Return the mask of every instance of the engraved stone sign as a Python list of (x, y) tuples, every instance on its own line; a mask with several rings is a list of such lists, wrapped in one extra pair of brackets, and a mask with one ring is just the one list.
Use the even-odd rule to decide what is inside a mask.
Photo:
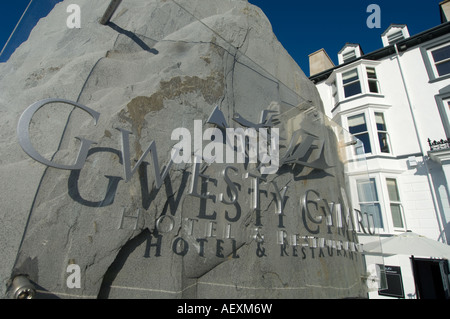
[(277, 40), (266, 17), (260, 9), (243, 0), (123, 0), (106, 26), (97, 22), (109, 5), (104, 1), (78, 0), (83, 20), (81, 29), (61, 29), (68, 1), (59, 2), (48, 16), (39, 22), (28, 39), (0, 69), (3, 148), (1, 172), (6, 184), (1, 191), (5, 211), (1, 230), (9, 262), (2, 261), (1, 274), (4, 296), (16, 276), (24, 276), (34, 285), (37, 298), (317, 298), (365, 297), (365, 289), (361, 278), (364, 268), (344, 176), (344, 164), (348, 159), (340, 128), (323, 115), (322, 103), (316, 89)]

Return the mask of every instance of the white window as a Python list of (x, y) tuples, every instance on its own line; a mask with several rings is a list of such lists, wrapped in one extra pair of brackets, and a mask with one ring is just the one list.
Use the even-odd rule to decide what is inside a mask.
[(435, 76), (440, 77), (445, 75), (450, 74), (450, 44), (445, 44), (445, 45), (429, 50), (429, 56)]
[(383, 113), (376, 112), (375, 115), (376, 125), (377, 129), (377, 133), (380, 150), (381, 153), (390, 153), (389, 141), (389, 137), (386, 126)]
[[(338, 72), (336, 76), (338, 87), (339, 94), (338, 95), (340, 100), (335, 102), (341, 102), (345, 99), (361, 94), (375, 94), (380, 95), (381, 93), (379, 79), (374, 65), (368, 61), (363, 61), (359, 63), (355, 62), (357, 65), (352, 68), (350, 63), (349, 68), (345, 67), (341, 74)], [(333, 88), (333, 83), (330, 81), (329, 85)], [(334, 94), (334, 91), (331, 92)]]
[(397, 43), (401, 41), (410, 37), (408, 29), (406, 25), (399, 25), (391, 24), (387, 29), (382, 35), (382, 40), (384, 48), (385, 47), (396, 44)]
[(353, 69), (353, 70), (343, 73), (342, 77), (344, 90), (344, 95), (346, 98), (362, 93), (361, 85), (358, 73), (358, 69)]
[[(369, 108), (364, 112), (354, 115), (348, 116), (347, 119), (348, 131), (361, 141), (364, 147), (364, 152), (367, 154), (378, 155), (391, 154), (392, 152), (389, 134), (385, 120), (384, 113), (374, 111)], [(359, 148), (356, 153), (362, 153)]]
[(397, 183), (396, 179), (392, 179), (388, 178), (386, 180), (388, 191), (390, 203), (390, 207), (393, 224), (394, 228), (400, 228), (404, 229), (405, 225), (403, 219), (402, 206), (398, 190)]
[(403, 31), (401, 30), (399, 30), (387, 36), (388, 41), (389, 45), (395, 44), (396, 43), (404, 39)]
[(333, 105), (335, 105), (338, 101), (338, 92), (336, 82), (336, 80), (334, 80), (331, 85), (332, 93)]
[(374, 67), (367, 67), (366, 70), (367, 74), (369, 91), (372, 93), (380, 93), (378, 81), (376, 71)]
[(343, 59), (343, 62), (346, 63), (351, 61), (355, 59), (356, 59), (356, 51), (354, 50), (352, 50), (342, 55)]
[(358, 115), (352, 116), (348, 118), (348, 124), (349, 132), (352, 134), (362, 142), (364, 146), (365, 153), (372, 153), (372, 149), (370, 139), (369, 132), (365, 116), (365, 114), (360, 114)]
[(340, 65), (343, 64), (351, 62), (359, 58), (363, 55), (363, 53), (359, 44), (355, 44), (347, 43), (338, 53), (338, 60)]
[(383, 223), (382, 216), (381, 207), (378, 195), (376, 183), (375, 178), (371, 178), (369, 179), (357, 180), (357, 188), (358, 198), (360, 210), (363, 214), (366, 213), (373, 218), (374, 226), (377, 228), (383, 228)]

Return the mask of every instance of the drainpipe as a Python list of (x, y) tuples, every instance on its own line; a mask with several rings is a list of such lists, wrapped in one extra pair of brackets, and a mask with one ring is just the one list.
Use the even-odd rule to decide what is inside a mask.
[(402, 79), (402, 80), (407, 98), (409, 109), (412, 117), (417, 139), (424, 164), (425, 164), (427, 178), (429, 187), (430, 187), (434, 207), (436, 214), (440, 235), (442, 242), (447, 243), (447, 240), (444, 232), (439, 214), (440, 213), (438, 207), (434, 185), (431, 179), (431, 175), (427, 164), (428, 156), (426, 156), (421, 142), (422, 140), (417, 123), (413, 105), (410, 96), (403, 70), (400, 60), (400, 56), (397, 44), (394, 44), (396, 55), (397, 61)]

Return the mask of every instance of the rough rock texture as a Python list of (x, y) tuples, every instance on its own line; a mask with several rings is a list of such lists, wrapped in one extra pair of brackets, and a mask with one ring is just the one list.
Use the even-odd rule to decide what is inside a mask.
[[(109, 3), (98, 0), (69, 0), (61, 3), (35, 27), (29, 38), (0, 69), (0, 123), (2, 132), (0, 162), (1, 185), (0, 269), (1, 295), (5, 296), (7, 287), (14, 275), (25, 274), (37, 287), (39, 297), (220, 298), (328, 298), (361, 297), (365, 292), (361, 281), (362, 255), (341, 246), (320, 246), (319, 240), (306, 239), (296, 244), (290, 240), (292, 235), (316, 237), (340, 243), (356, 241), (348, 230), (325, 224), (326, 214), (309, 203), (311, 213), (301, 205), (301, 199), (310, 188), (329, 202), (345, 201), (343, 171), (337, 152), (336, 138), (320, 114), (321, 100), (315, 88), (277, 40), (265, 15), (260, 9), (242, 0), (124, 0), (108, 26), (97, 23)], [(154, 140), (161, 169), (168, 163), (172, 146), (171, 132), (180, 126), (194, 133), (194, 120), (202, 120), (203, 129), (215, 126), (205, 123), (217, 105), (230, 126), (240, 127), (232, 118), (235, 113), (257, 124), (261, 111), (271, 108), (279, 113), (280, 135), (285, 143), (299, 127), (314, 135), (320, 143), (308, 153), (311, 161), (320, 158), (322, 145), (331, 168), (315, 170), (309, 167), (286, 165), (276, 174), (259, 181), (261, 208), (255, 209), (255, 177), (244, 177), (246, 172), (260, 176), (254, 164), (228, 164), (236, 168), (227, 173), (238, 191), (238, 201), (230, 206), (220, 201), (219, 193), (230, 202), (232, 195), (223, 175), (224, 164), (201, 165), (202, 173), (211, 180), (199, 176), (198, 193), (216, 196), (205, 199), (190, 195), (194, 172), (193, 164), (174, 164), (160, 188), (156, 186), (152, 156), (148, 156), (129, 181), (125, 181), (119, 128), (132, 132), (129, 142), (132, 166)], [(80, 148), (79, 136), (94, 141), (82, 170), (60, 170), (40, 164), (24, 153), (17, 140), (16, 127), (21, 114), (30, 104), (46, 98), (59, 98), (78, 102), (100, 113), (97, 126), (87, 113), (63, 103), (48, 104), (36, 113), (30, 125), (31, 140), (36, 150), (46, 158), (58, 163), (72, 164)], [(67, 5), (80, 4), (82, 12), (82, 29), (66, 29)], [(68, 264), (78, 264), (81, 270), (81, 288), (68, 288)], [(280, 190), (286, 186), (283, 221), (277, 213), (277, 196), (274, 181)], [(280, 245), (280, 229), (289, 236), (288, 244)]]

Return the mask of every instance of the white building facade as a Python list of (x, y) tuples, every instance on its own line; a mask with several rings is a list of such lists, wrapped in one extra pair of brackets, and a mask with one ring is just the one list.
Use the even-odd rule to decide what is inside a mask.
[[(382, 35), (383, 48), (365, 55), (359, 45), (347, 43), (338, 54), (339, 65), (312, 75), (310, 79), (316, 84), (324, 104), (327, 116), (352, 133), (362, 146), (358, 152), (365, 153), (368, 169), (354, 170), (348, 166), (347, 175), (354, 207), (373, 217), (373, 223), (380, 240), (409, 231), (446, 244), (450, 242), (450, 210), (449, 201), (450, 171), (450, 150), (448, 140), (450, 136), (450, 23), (444, 19), (442, 24), (416, 35), (411, 36), (406, 25), (391, 25)], [(384, 256), (385, 268), (393, 267), (401, 272), (401, 284), (404, 298), (417, 298), (417, 289), (410, 256), (406, 255)], [(369, 298), (390, 298), (377, 291), (369, 292)], [(374, 238), (361, 233), (359, 237), (362, 243), (370, 242)], [(315, 59), (312, 53), (309, 59)], [(432, 256), (417, 256), (427, 258)]]

